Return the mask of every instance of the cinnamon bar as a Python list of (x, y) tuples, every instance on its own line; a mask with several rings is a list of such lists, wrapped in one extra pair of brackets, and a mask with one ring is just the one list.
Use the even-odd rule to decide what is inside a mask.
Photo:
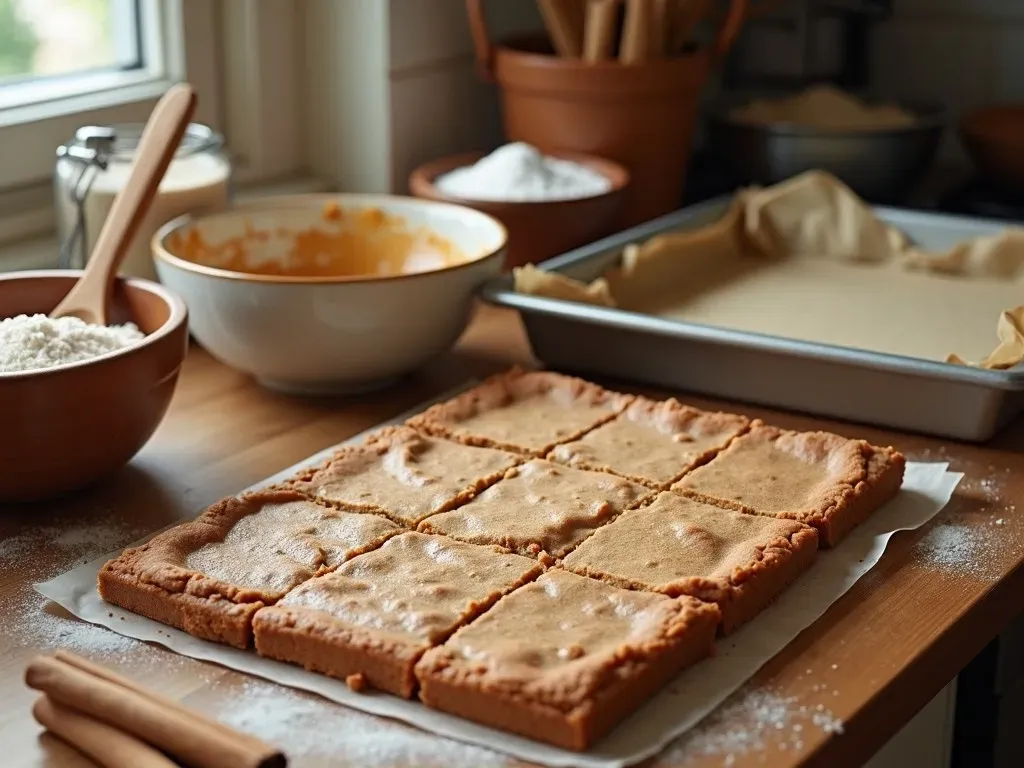
[(286, 482), (286, 486), (322, 503), (349, 511), (369, 512), (385, 516), (405, 526), (413, 527), (425, 517), (457, 506), (502, 477), (505, 471), (519, 462), (520, 457), (504, 451), (466, 445), (421, 434), (408, 427), (385, 428), (370, 437), (364, 444), (343, 447), (328, 462)]
[(492, 377), (478, 386), (446, 402), (434, 406), (409, 420), (409, 424), (419, 430), (470, 445), (486, 446), (539, 457), (543, 456), (557, 444), (574, 440), (596, 426), (612, 418), (629, 404), (631, 396), (609, 391), (578, 378), (547, 372), (528, 372), (516, 368)]
[(456, 509), (427, 518), (418, 526), (421, 531), (444, 534), (470, 543), (498, 545), (522, 554), (534, 556), (546, 553), (553, 557), (562, 557), (593, 531), (651, 494), (650, 489), (612, 474), (581, 470), (538, 459), (534, 459), (507, 472), (505, 478), (484, 491), (470, 502)]
[(905, 461), (903, 455), (890, 447), (875, 447), (862, 440), (852, 440), (826, 432), (793, 432), (757, 424), (747, 433), (737, 438), (711, 462), (694, 470), (671, 487), (675, 490), (712, 504), (750, 513), (795, 520), (816, 527), (822, 546), (833, 547), (857, 525), (897, 494), (902, 483)]
[(728, 634), (760, 612), (815, 561), (818, 536), (813, 528), (798, 522), (729, 511), (670, 492), (662, 492), (651, 504), (626, 512), (586, 540), (564, 559), (562, 566), (578, 574), (598, 578), (620, 587), (653, 591), (671, 596), (686, 595), (716, 603), (722, 612), (721, 633)]
[(415, 667), (422, 701), (428, 706), (484, 724), (572, 750), (584, 750), (616, 726), (681, 671), (710, 653), (719, 617), (718, 607), (689, 597), (671, 598), (657, 594), (625, 590), (561, 570), (553, 570), (506, 596), (482, 616), (458, 631), (442, 646), (429, 650)]
[(548, 455), (548, 459), (580, 468), (614, 473), (637, 482), (664, 489), (693, 468), (709, 461), (733, 439), (748, 428), (749, 420), (739, 415), (704, 411), (684, 405), (673, 399), (657, 401), (638, 396), (623, 412), (574, 441), (556, 446)]
[(252, 644), (252, 617), (262, 606), (274, 603), (294, 587), (360, 553), (373, 548), (401, 530), (392, 522), (376, 515), (347, 513), (317, 505), (296, 492), (277, 490), (224, 499), (207, 509), (198, 518), (162, 533), (141, 546), (128, 549), (102, 567), (98, 578), (99, 592), (106, 601), (203, 638), (243, 648)]
[(256, 647), (260, 655), (297, 664), (348, 682), (354, 690), (367, 685), (410, 699), (416, 686), (412, 668), (425, 651), (443, 641), (462, 624), (480, 614), (506, 593), (539, 575), (543, 568), (535, 561), (492, 547), (473, 546), (447, 538), (407, 532), (390, 539), (377, 549), (350, 560), (333, 573), (303, 583), (275, 605), (258, 611), (254, 623)]

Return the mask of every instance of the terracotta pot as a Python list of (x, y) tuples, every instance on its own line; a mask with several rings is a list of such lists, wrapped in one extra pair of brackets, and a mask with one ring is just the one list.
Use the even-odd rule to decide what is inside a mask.
[[(132, 321), (147, 335), (139, 344), (94, 359), (45, 369), (0, 374), (0, 422), (3, 426), (3, 439), (0, 443), (0, 503), (43, 500), (79, 489), (112, 473), (130, 461), (151, 436), (167, 411), (188, 346), (187, 313), (184, 301), (159, 284), (145, 280), (121, 278), (114, 287), (112, 325)], [(50, 312), (70, 290), (82, 271), (66, 270), (0, 274), (0, 317)]]
[(980, 109), (967, 116), (960, 124), (960, 138), (971, 159), (986, 178), (1010, 193), (1024, 193), (1024, 104), (1007, 104)]
[(440, 158), (415, 169), (409, 179), (409, 190), (418, 197), (455, 203), (481, 211), (495, 217), (504, 224), (509, 234), (509, 253), (506, 262), (507, 268), (540, 262), (594, 241), (621, 229), (630, 178), (628, 171), (617, 163), (577, 153), (553, 152), (552, 156), (584, 165), (610, 179), (612, 186), (608, 193), (579, 199), (531, 202), (476, 200), (448, 195), (433, 185), (436, 178), (457, 168), (471, 165), (485, 155), (481, 151)]
[(525, 141), (546, 152), (573, 151), (609, 158), (626, 166), (632, 178), (624, 224), (633, 225), (674, 210), (681, 204), (685, 171), (702, 90), (715, 64), (727, 52), (744, 21), (748, 0), (733, 0), (713, 46), (679, 56), (631, 64), (586, 61), (549, 55), (535, 40), (522, 40), (499, 45), (492, 43), (486, 25), (482, 0), (467, 0), (467, 9), (481, 76), (500, 86), (505, 134), (508, 141)]

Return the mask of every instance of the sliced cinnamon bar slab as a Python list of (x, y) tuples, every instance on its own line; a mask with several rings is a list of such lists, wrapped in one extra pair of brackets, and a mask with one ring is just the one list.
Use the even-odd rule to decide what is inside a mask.
[(573, 750), (584, 750), (616, 726), (682, 670), (710, 653), (719, 617), (717, 606), (688, 597), (672, 598), (657, 594), (626, 590), (560, 570), (552, 570), (501, 599), (494, 607), (453, 635), (444, 645), (427, 652), (416, 666), (421, 698), (426, 705), (481, 723)]
[(628, 405), (633, 396), (612, 392), (578, 378), (547, 372), (528, 372), (515, 368), (507, 372), (491, 377), (478, 386), (446, 402), (434, 406), (407, 422), (417, 429), (471, 445), (487, 446), (542, 457), (557, 444), (576, 439), (589, 430), (613, 417)]
[(299, 664), (310, 670), (357, 683), (355, 689), (365, 684), (409, 699), (415, 690), (414, 665), (426, 650), (443, 642), (462, 624), (483, 612), (504, 594), (538, 576), (542, 569), (538, 562), (491, 547), (474, 546), (447, 538), (409, 532), (396, 536), (377, 549), (350, 560), (332, 573), (303, 583), (275, 605), (258, 611), (254, 621), (256, 648), (261, 655)]
[(498, 545), (521, 554), (535, 556), (545, 553), (553, 557), (562, 557), (593, 531), (627, 509), (639, 503), (652, 493), (649, 488), (612, 474), (580, 470), (537, 458), (507, 471), (504, 478), (461, 507), (425, 519), (419, 526), (420, 531), (445, 534), (470, 543)]
[(296, 492), (276, 490), (223, 499), (203, 512), (198, 518), (161, 533), (143, 545), (125, 550), (121, 555), (105, 564), (98, 575), (99, 591), (104, 600), (200, 637), (244, 648), (252, 644), (252, 618), (261, 607), (276, 602), (292, 588), (358, 554), (374, 548), (401, 529), (391, 521), (376, 515), (347, 513), (317, 505)]
[(349, 511), (377, 513), (411, 528), (427, 516), (458, 506), (503, 476), (504, 472), (522, 460), (517, 455), (494, 449), (471, 446), (421, 434), (408, 427), (385, 428), (370, 437), (364, 444), (344, 447), (329, 461), (287, 482), (287, 486), (325, 504)]
[(817, 549), (817, 534), (813, 528), (797, 522), (730, 511), (670, 492), (663, 492), (650, 504), (628, 511), (596, 532), (565, 558), (561, 566), (578, 574), (594, 577), (624, 588), (647, 590), (672, 596), (685, 595), (717, 603), (722, 613), (721, 633), (728, 634), (760, 612), (813, 563)]
[(556, 446), (548, 455), (549, 459), (580, 468), (614, 473), (635, 481), (664, 489), (693, 468), (709, 461), (733, 439), (748, 428), (749, 420), (740, 415), (704, 411), (684, 405), (674, 399), (658, 401), (638, 396), (623, 412), (574, 441)]
[(833, 547), (857, 525), (897, 494), (902, 483), (905, 461), (904, 456), (891, 447), (875, 447), (862, 440), (852, 440), (827, 432), (793, 432), (758, 424), (747, 433), (737, 438), (711, 462), (694, 470), (672, 486), (673, 490), (702, 499), (706, 502), (744, 512), (796, 520), (814, 526), (823, 545)]

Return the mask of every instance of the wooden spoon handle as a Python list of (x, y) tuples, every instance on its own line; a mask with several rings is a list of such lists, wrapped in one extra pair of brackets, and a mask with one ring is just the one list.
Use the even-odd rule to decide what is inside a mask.
[(589, 0), (586, 9), (584, 43), (584, 59), (589, 62), (608, 60), (614, 57), (617, 33), (619, 6), (620, 0)]
[(87, 322), (104, 324), (118, 269), (156, 194), (160, 183), (178, 148), (195, 109), (196, 96), (192, 86), (185, 84), (178, 84), (171, 87), (157, 103), (141, 135), (130, 177), (115, 199), (102, 227), (83, 276), (50, 316), (54, 318), (74, 314)]

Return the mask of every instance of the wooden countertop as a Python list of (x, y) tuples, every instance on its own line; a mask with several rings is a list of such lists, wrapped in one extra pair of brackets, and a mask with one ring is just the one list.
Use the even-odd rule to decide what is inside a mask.
[[(508, 312), (483, 307), (456, 351), (386, 392), (352, 398), (303, 400), (269, 393), (194, 347), (186, 363), (170, 413), (150, 443), (127, 469), (105, 484), (62, 501), (31, 507), (0, 507), (0, 742), (4, 766), (86, 766), (90, 763), (39, 730), (29, 714), (34, 695), (20, 680), (27, 661), (39, 651), (65, 646), (192, 705), (300, 749), (291, 765), (505, 766), (501, 758), (190, 659), (75, 621), (31, 592), (31, 584), (136, 539), (175, 520), (190, 517), (207, 504), (412, 407), (471, 376), (486, 374), (530, 357), (518, 319)], [(732, 765), (859, 766), (959, 672), (1024, 606), (1024, 523), (1014, 507), (1024, 496), (1024, 423), (1015, 424), (989, 446), (977, 447), (684, 396), (696, 405), (724, 407), (798, 429), (824, 428), (901, 448), (911, 459), (945, 461), (967, 475), (947, 509), (925, 530), (896, 534), (881, 562), (823, 616), (758, 673), (751, 685), (769, 699), (742, 710), (762, 719), (757, 739), (748, 732)], [(751, 727), (742, 717), (726, 723), (698, 743), (674, 745), (652, 765), (721, 765), (727, 730)], [(842, 722), (842, 735), (830, 732), (833, 719)]]

